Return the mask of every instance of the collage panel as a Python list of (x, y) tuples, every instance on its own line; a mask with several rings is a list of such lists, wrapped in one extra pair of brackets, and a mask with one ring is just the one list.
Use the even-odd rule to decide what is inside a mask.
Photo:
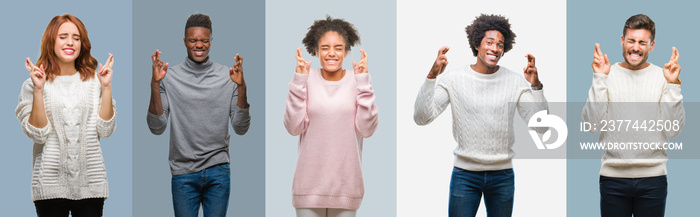
[[(138, 1), (133, 4), (133, 19), (134, 103), (133, 132), (134, 136), (133, 167), (134, 181), (133, 216), (174, 216), (174, 206), (180, 214), (194, 211), (215, 213), (227, 210), (227, 216), (260, 216), (264, 213), (265, 117), (263, 112), (265, 85), (264, 1)], [(150, 111), (154, 61), (158, 64), (159, 72), (167, 71), (159, 77), (162, 111)], [(232, 78), (229, 71), (238, 63), (242, 63), (242, 77)], [(196, 201), (198, 192), (209, 192), (201, 197), (202, 203), (187, 203), (189, 197)], [(160, 52), (158, 56), (154, 56), (156, 49)], [(227, 193), (226, 182), (230, 185)]]
[[(109, 9), (115, 16), (104, 16), (104, 11), (95, 10), (103, 7), (102, 3), (90, 1), (52, 2), (16, 1), (3, 6), (1, 17), (6, 21), (7, 29), (3, 31), (2, 38), (8, 51), (0, 55), (6, 74), (2, 82), (2, 122), (4, 154), (0, 161), (6, 168), (2, 184), (0, 201), (4, 216), (35, 216), (37, 212), (34, 201), (45, 201), (59, 197), (87, 198), (95, 196), (97, 204), (91, 207), (100, 207), (106, 216), (131, 216), (132, 189), (131, 156), (132, 151), (131, 116), (131, 75), (131, 2), (114, 5)], [(113, 56), (110, 77), (96, 76), (83, 81), (77, 71), (92, 64), (86, 63), (77, 64), (74, 73), (61, 74), (61, 61), (68, 63), (88, 59), (87, 44), (91, 44), (89, 53), (95, 60), (94, 67), (99, 70), (100, 64), (107, 65), (111, 53)], [(34, 109), (33, 93), (36, 87), (43, 90), (44, 127), (39, 127), (42, 121), (34, 122), (28, 119)], [(110, 120), (107, 105), (104, 116), (98, 114), (97, 99), (105, 96), (100, 81), (111, 87), (111, 97), (114, 101)], [(44, 67), (43, 75), (54, 76), (52, 82), (36, 77), (41, 87), (35, 86), (25, 65), (34, 65), (38, 68)], [(42, 47), (42, 39), (45, 34), (57, 36)], [(59, 33), (78, 33), (60, 41)], [(75, 126), (95, 126), (97, 123), (107, 128), (79, 128)], [(17, 98), (25, 92), (22, 104)], [(39, 63), (44, 48), (46, 57)], [(56, 58), (50, 64), (48, 58)]]
[[(538, 1), (534, 2), (512, 1), (496, 4), (492, 2), (423, 1), (398, 1), (397, 6), (397, 143), (397, 216), (425, 216), (470, 215), (485, 216), (487, 212), (503, 212), (518, 216), (564, 216), (566, 212), (566, 162), (563, 148), (541, 150), (528, 133), (528, 119), (535, 116), (532, 106), (541, 106), (542, 96), (546, 99), (551, 115), (566, 120), (564, 104), (566, 100), (566, 3), (561, 1)], [(500, 171), (511, 176), (510, 180), (491, 182), (485, 186), (504, 190), (511, 195), (500, 202), (466, 192), (485, 190), (467, 187), (479, 182), (467, 177), (488, 177), (496, 175)], [(526, 80), (529, 61), (533, 62), (542, 85), (540, 91), (535, 79)], [(437, 64), (443, 64), (436, 70), (445, 70), (436, 76), (431, 72)], [(501, 28), (494, 37), (487, 37), (489, 30)], [(509, 40), (507, 28), (515, 34), (514, 43)], [(476, 46), (470, 46), (469, 32), (474, 36)], [(547, 13), (538, 13), (541, 5), (547, 5)], [(492, 190), (490, 195), (498, 194), (499, 190)], [(536, 104), (526, 103), (528, 97)], [(484, 203), (490, 203), (490, 208), (485, 207)], [(490, 44), (489, 38), (497, 39)], [(447, 51), (442, 46), (450, 47)]]
[[(395, 110), (396, 82), (395, 3), (391, 1), (360, 1), (344, 2), (312, 1), (296, 2), (272, 0), (266, 2), (266, 63), (267, 67), (266, 92), (266, 133), (267, 137), (266, 162), (266, 216), (293, 216), (299, 211), (302, 216), (309, 212), (339, 211), (360, 216), (396, 216), (396, 153)], [(354, 38), (348, 24), (352, 24), (359, 36), (359, 43), (346, 47), (338, 44), (351, 45)], [(334, 29), (330, 33), (341, 32), (340, 37), (331, 36), (327, 38), (325, 29)], [(309, 37), (308, 43), (302, 43), (309, 31), (318, 32)], [(300, 62), (295, 56), (299, 56), (304, 63), (299, 72), (295, 69)], [(353, 61), (358, 65), (367, 65), (366, 69), (353, 69)], [(338, 43), (326, 42), (330, 38), (335, 38)], [(311, 27), (320, 20), (319, 26)], [(318, 54), (313, 57), (310, 52)]]
[[(680, 1), (640, 1), (633, 4), (620, 2), (598, 1), (579, 2), (569, 1), (567, 7), (567, 69), (568, 73), (567, 88), (569, 135), (567, 169), (567, 216), (615, 216), (630, 215), (633, 209), (644, 208), (634, 211), (654, 215), (683, 216), (693, 212), (691, 201), (700, 191), (694, 184), (697, 174), (692, 172), (700, 163), (700, 149), (692, 146), (698, 139), (698, 115), (693, 113), (698, 109), (698, 86), (693, 84), (698, 78), (696, 73), (698, 66), (691, 62), (698, 57), (693, 51), (698, 47), (691, 36), (699, 32), (678, 18), (680, 14), (693, 14), (695, 3)], [(635, 205), (625, 206), (631, 201), (620, 200), (607, 196), (629, 185), (628, 181), (639, 182), (639, 189), (656, 189), (637, 194)], [(603, 88), (607, 90), (608, 101), (595, 100), (600, 93), (591, 89)], [(602, 105), (608, 108), (606, 115), (600, 122), (595, 113)], [(608, 75), (602, 75), (594, 70), (606, 69), (606, 65), (611, 66)], [(595, 65), (603, 68), (591, 67), (597, 55), (599, 60)], [(650, 39), (652, 25), (655, 31), (654, 40)], [(585, 145), (599, 143), (605, 146), (590, 147)], [(666, 75), (663, 68), (668, 64), (670, 73)], [(650, 110), (656, 110), (654, 115), (643, 115)], [(682, 80), (682, 84), (673, 82), (676, 77)], [(653, 148), (655, 144), (661, 144), (662, 148)], [(671, 70), (673, 64), (681, 68)], [(641, 198), (657, 198), (648, 201)], [(592, 11), (600, 16), (591, 16)], [(673, 144), (664, 148), (663, 144)]]

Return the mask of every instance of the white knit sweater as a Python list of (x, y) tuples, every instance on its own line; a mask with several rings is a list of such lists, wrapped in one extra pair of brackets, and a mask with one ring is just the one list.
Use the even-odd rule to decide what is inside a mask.
[(105, 138), (111, 135), (115, 128), (115, 120), (116, 114), (108, 121), (101, 119), (98, 114), (101, 101), (101, 85), (95, 77), (83, 82), (79, 73), (69, 76), (57, 76), (52, 82), (46, 81), (44, 88), (44, 103), (48, 124), (42, 128), (37, 128), (28, 123), (32, 108), (34, 86), (30, 78), (23, 83), (19, 98), (19, 103), (15, 112), (16, 116), (21, 123), (22, 130), (33, 142), (33, 172), (31, 185), (32, 201), (61, 198), (74, 200), (90, 198), (108, 198), (108, 188), (104, 163), (100, 146), (99, 138)]
[[(599, 143), (613, 142), (624, 143), (661, 143), (668, 142), (668, 138), (677, 136), (680, 132), (684, 125), (685, 117), (680, 85), (667, 83), (662, 68), (652, 64), (643, 69), (637, 70), (625, 69), (617, 63), (612, 65), (609, 75), (598, 74), (594, 73), (592, 85), (589, 91), (589, 97), (582, 113), (582, 121), (598, 125), (589, 132), (594, 133), (600, 132)], [(638, 145), (638, 149), (606, 149), (602, 158), (602, 164), (600, 172), (602, 176), (625, 178), (636, 178), (666, 175), (667, 152), (663, 149), (645, 149)], [(620, 127), (624, 129), (601, 131), (602, 126), (601, 120), (623, 121), (630, 120), (633, 126), (635, 121), (639, 122), (653, 120), (672, 121), (677, 120), (679, 124), (679, 129), (667, 131), (635, 130), (626, 126), (625, 121)]]
[(444, 111), (448, 104), (451, 106), (453, 125), (453, 135), (458, 145), (454, 151), (455, 157), (455, 166), (466, 170), (479, 171), (498, 170), (512, 168), (511, 160), (515, 154), (512, 149), (514, 142), (513, 118), (516, 108), (522, 118), (527, 121), (535, 112), (548, 109), (547, 103), (542, 90), (532, 90), (529, 82), (525, 80), (523, 76), (501, 66), (494, 74), (482, 74), (472, 70), (469, 65), (464, 68), (446, 71), (436, 79), (427, 79), (421, 88), (416, 100), (414, 119), (418, 125), (425, 125), (431, 122)]

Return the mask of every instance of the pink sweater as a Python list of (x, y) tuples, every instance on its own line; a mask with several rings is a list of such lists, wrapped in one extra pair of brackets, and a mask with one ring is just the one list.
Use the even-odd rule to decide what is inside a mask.
[(334, 208), (355, 210), (359, 208), (364, 194), (364, 187), (362, 175), (361, 158), (363, 138), (370, 137), (376, 130), (378, 123), (378, 109), (374, 104), (375, 98), (369, 73), (356, 74), (351, 70), (346, 70), (345, 76), (340, 81), (327, 81), (321, 75), (320, 69), (311, 69), (308, 75), (295, 73), (290, 83), (286, 109), (284, 115), (284, 124), (288, 132), (292, 135), (300, 135), (297, 164), (293, 182), (293, 205), (297, 208)]

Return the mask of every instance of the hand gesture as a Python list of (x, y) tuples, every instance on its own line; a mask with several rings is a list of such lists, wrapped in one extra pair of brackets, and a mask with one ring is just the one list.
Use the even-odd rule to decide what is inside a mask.
[(232, 68), (229, 69), (230, 73), (230, 77), (232, 81), (238, 85), (242, 85), (245, 84), (243, 73), (242, 63), (243, 59), (238, 53), (234, 58), (235, 62)]
[(592, 63), (592, 66), (594, 73), (608, 75), (610, 71), (610, 63), (606, 53), (604, 56), (602, 52), (600, 49), (600, 46), (597, 42), (595, 45), (594, 54), (594, 59)]
[(361, 59), (359, 63), (356, 63), (353, 59), (353, 69), (355, 74), (368, 73), (367, 59), (366, 51), (362, 49), (360, 49), (361, 55)]
[(678, 80), (681, 69), (680, 65), (678, 63), (679, 55), (678, 51), (676, 47), (672, 47), (673, 52), (669, 62), (665, 64), (663, 68), (663, 72), (664, 76), (668, 83), (678, 83)]
[(436, 59), (427, 77), (430, 79), (435, 79), (439, 74), (443, 73), (448, 63), (447, 59), (445, 54), (449, 51), (449, 47), (447, 46), (443, 46), (443, 47), (439, 49), (437, 58)]
[(304, 74), (308, 74), (310, 69), (311, 64), (311, 60), (308, 61), (308, 62), (304, 59), (301, 51), (301, 47), (300, 46), (297, 50), (296, 54), (297, 64), (296, 68), (295, 73)]
[(535, 65), (535, 58), (532, 54), (528, 54), (524, 56), (527, 58), (528, 62), (527, 66), (524, 69), (524, 75), (527, 81), (531, 83), (532, 86), (540, 86), (541, 84), (539, 79), (538, 78), (538, 73), (537, 69)]
[(169, 63), (167, 63), (163, 64), (163, 61), (158, 57), (161, 53), (160, 51), (156, 50), (152, 56), (153, 65), (152, 66), (152, 71), (153, 73), (152, 78), (152, 82), (159, 82), (165, 77)]
[(111, 86), (111, 81), (113, 73), (112, 67), (114, 62), (113, 60), (113, 56), (110, 52), (109, 55), (108, 59), (104, 65), (103, 66), (100, 62), (99, 67), (99, 69), (97, 73), (98, 80), (99, 80), (102, 86), (103, 87), (107, 87)]
[(29, 57), (27, 57), (25, 63), (25, 67), (30, 74), (30, 76), (34, 85), (34, 90), (39, 90), (43, 89), (46, 79), (45, 69), (43, 65), (43, 64), (39, 67), (35, 66), (31, 61)]

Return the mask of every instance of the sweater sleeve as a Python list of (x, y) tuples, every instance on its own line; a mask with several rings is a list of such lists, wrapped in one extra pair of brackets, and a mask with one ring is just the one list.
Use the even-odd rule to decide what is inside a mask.
[[(608, 75), (594, 73), (591, 87), (589, 90), (589, 96), (585, 105), (582, 112), (582, 121), (590, 123), (598, 123), (606, 117), (608, 111), (609, 99), (608, 94), (607, 81)], [(601, 129), (599, 128), (594, 128), (588, 131), (594, 135)]]
[(162, 80), (160, 84), (160, 89), (161, 101), (163, 109), (163, 114), (157, 115), (147, 112), (147, 123), (151, 132), (156, 135), (160, 135), (164, 132), (167, 127), (167, 122), (169, 114), (169, 104), (166, 92), (164, 85), (164, 80)]
[(284, 115), (284, 124), (289, 134), (296, 136), (306, 131), (309, 123), (309, 118), (307, 114), (307, 82), (309, 75), (307, 74), (303, 74), (295, 73), (293, 78), (289, 85), (289, 91), (287, 97), (286, 107)]
[(426, 79), (419, 92), (414, 107), (414, 120), (417, 125), (426, 125), (430, 123), (442, 113), (450, 102), (445, 78), (446, 74), (445, 73), (438, 83), (436, 79)]
[(685, 120), (685, 112), (682, 100), (683, 96), (681, 94), (681, 85), (677, 84), (671, 84), (665, 83), (663, 87), (662, 95), (661, 100), (661, 115), (663, 120), (669, 120), (673, 122), (678, 121), (678, 130), (674, 130), (666, 131), (664, 127), (664, 132), (667, 137), (675, 137), (679, 135), (684, 126)]
[[(107, 138), (112, 135), (115, 129), (116, 125), (116, 114), (117, 116), (116, 107), (116, 102), (112, 97), (112, 105), (114, 113), (112, 117), (108, 120), (104, 120), (98, 115), (97, 121), (96, 126), (97, 124), (97, 129), (98, 137), (103, 138)], [(98, 109), (99, 107), (100, 109), (102, 100), (101, 97), (99, 98)]]
[(250, 126), (251, 118), (249, 111), (250, 107), (248, 108), (241, 108), (237, 106), (238, 98), (238, 86), (234, 83), (234, 91), (230, 107), (231, 108), (229, 116), (235, 133), (238, 135), (244, 135), (248, 130)]
[[(527, 81), (523, 81), (526, 82), (521, 86), (520, 91), (520, 95), (517, 102), (516, 106), (519, 114), (522, 119), (527, 123), (532, 116), (537, 112), (544, 110), (548, 110), (548, 106), (545, 96), (544, 98), (543, 90), (533, 90)], [(547, 131), (548, 127), (535, 127), (534, 130), (539, 133), (543, 133)]]
[(377, 128), (378, 124), (378, 107), (374, 104), (375, 100), (375, 97), (369, 73), (354, 74), (356, 80), (358, 93), (356, 100), (356, 104), (355, 124), (356, 130), (362, 137), (367, 138), (373, 135)]
[(33, 101), (33, 91), (34, 86), (31, 79), (27, 79), (23, 84), (20, 93), (18, 106), (16, 107), (15, 114), (21, 124), (22, 131), (36, 144), (45, 144), (49, 134), (52, 129), (52, 125), (50, 121), (47, 121), (47, 125), (42, 128), (38, 128), (31, 125), (28, 121), (30, 114), (31, 116)]

